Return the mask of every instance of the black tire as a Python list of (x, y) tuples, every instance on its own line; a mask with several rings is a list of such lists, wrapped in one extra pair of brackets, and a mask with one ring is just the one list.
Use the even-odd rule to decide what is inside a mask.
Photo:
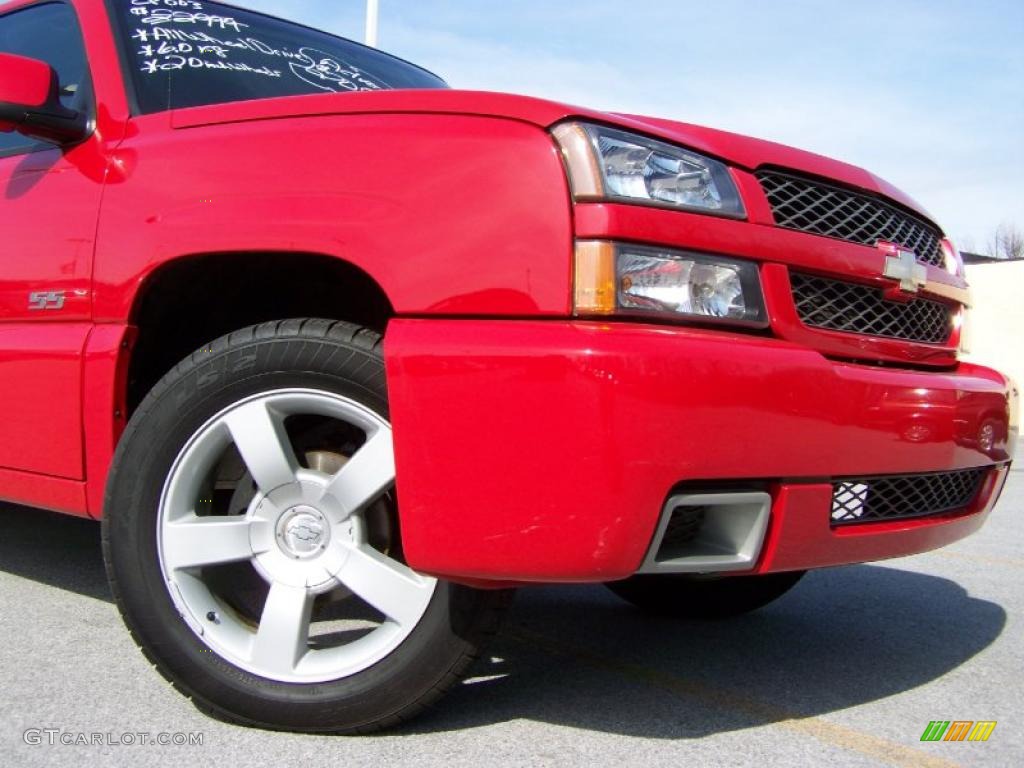
[(619, 597), (646, 612), (659, 615), (690, 619), (726, 619), (757, 610), (780, 597), (796, 585), (806, 571), (796, 571), (758, 576), (702, 577), (679, 574), (657, 574), (637, 575), (622, 581), (607, 583), (607, 587)]
[(141, 650), (163, 676), (204, 711), (225, 720), (251, 726), (292, 731), (362, 733), (390, 727), (415, 716), (457, 683), (481, 650), (482, 643), (497, 631), (501, 614), (510, 601), (512, 591), (481, 591), (439, 580), (422, 617), (400, 645), (372, 665), (349, 676), (311, 684), (272, 680), (241, 668), (211, 650), (185, 620), (171, 598), (160, 564), (156, 532), (164, 484), (181, 449), (209, 418), (243, 399), (286, 388), (314, 389), (352, 399), (387, 420), (388, 408), (380, 337), (376, 333), (344, 323), (325, 320), (299, 319), (262, 324), (229, 334), (191, 355), (163, 378), (135, 411), (117, 450), (106, 490), (102, 537), (108, 579), (122, 617)]

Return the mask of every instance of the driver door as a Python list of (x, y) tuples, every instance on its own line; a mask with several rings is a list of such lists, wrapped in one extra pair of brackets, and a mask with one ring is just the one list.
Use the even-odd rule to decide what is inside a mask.
[[(9, 471), (83, 480), (81, 392), (83, 348), (91, 328), (91, 269), (105, 164), (96, 137), (66, 150), (14, 133), (0, 133), (0, 356), (0, 478), (11, 484), (19, 476)], [(84, 46), (74, 8), (66, 2), (41, 2), (0, 15), (0, 50), (45, 61), (58, 72), (64, 106), (91, 111), (93, 102)]]

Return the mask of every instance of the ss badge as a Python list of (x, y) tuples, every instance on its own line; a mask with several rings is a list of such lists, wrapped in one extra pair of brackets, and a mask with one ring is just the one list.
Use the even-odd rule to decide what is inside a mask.
[(41, 291), (29, 293), (29, 299), (28, 310), (58, 310), (63, 309), (65, 301), (65, 291)]

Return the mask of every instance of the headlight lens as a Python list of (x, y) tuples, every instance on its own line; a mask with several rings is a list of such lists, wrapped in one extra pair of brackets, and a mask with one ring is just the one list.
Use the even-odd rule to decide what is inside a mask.
[(767, 318), (758, 269), (754, 263), (680, 251), (598, 241), (582, 241), (577, 244), (575, 280), (575, 312), (582, 315), (641, 314), (706, 322), (725, 322), (753, 327), (766, 327)]
[(563, 123), (552, 131), (561, 146), (568, 167), (575, 200), (621, 200), (741, 218), (745, 215), (738, 191), (725, 165), (718, 161), (676, 146), (638, 135), (598, 125), (582, 123)]

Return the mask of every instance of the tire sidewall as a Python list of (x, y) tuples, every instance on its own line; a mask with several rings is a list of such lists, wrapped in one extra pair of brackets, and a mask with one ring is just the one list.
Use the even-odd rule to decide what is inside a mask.
[(164, 484), (183, 446), (213, 415), (250, 396), (281, 389), (310, 389), (347, 397), (388, 418), (382, 359), (376, 353), (342, 347), (327, 357), (322, 346), (302, 340), (263, 341), (210, 356), (185, 374), (175, 377), (140, 406), (119, 446), (108, 486), (104, 520), (107, 561), (125, 621), (162, 672), (207, 708), (267, 726), (333, 730), (332, 724), (342, 722), (354, 728), (399, 713), (420, 691), (427, 692), (449, 673), (454, 658), (465, 652), (467, 640), (459, 634), (471, 621), (475, 591), (440, 581), (422, 619), (405, 640), (384, 659), (349, 677), (326, 683), (296, 684), (269, 680), (239, 669), (210, 650), (177, 612), (161, 572), (157, 541), (160, 502)]

